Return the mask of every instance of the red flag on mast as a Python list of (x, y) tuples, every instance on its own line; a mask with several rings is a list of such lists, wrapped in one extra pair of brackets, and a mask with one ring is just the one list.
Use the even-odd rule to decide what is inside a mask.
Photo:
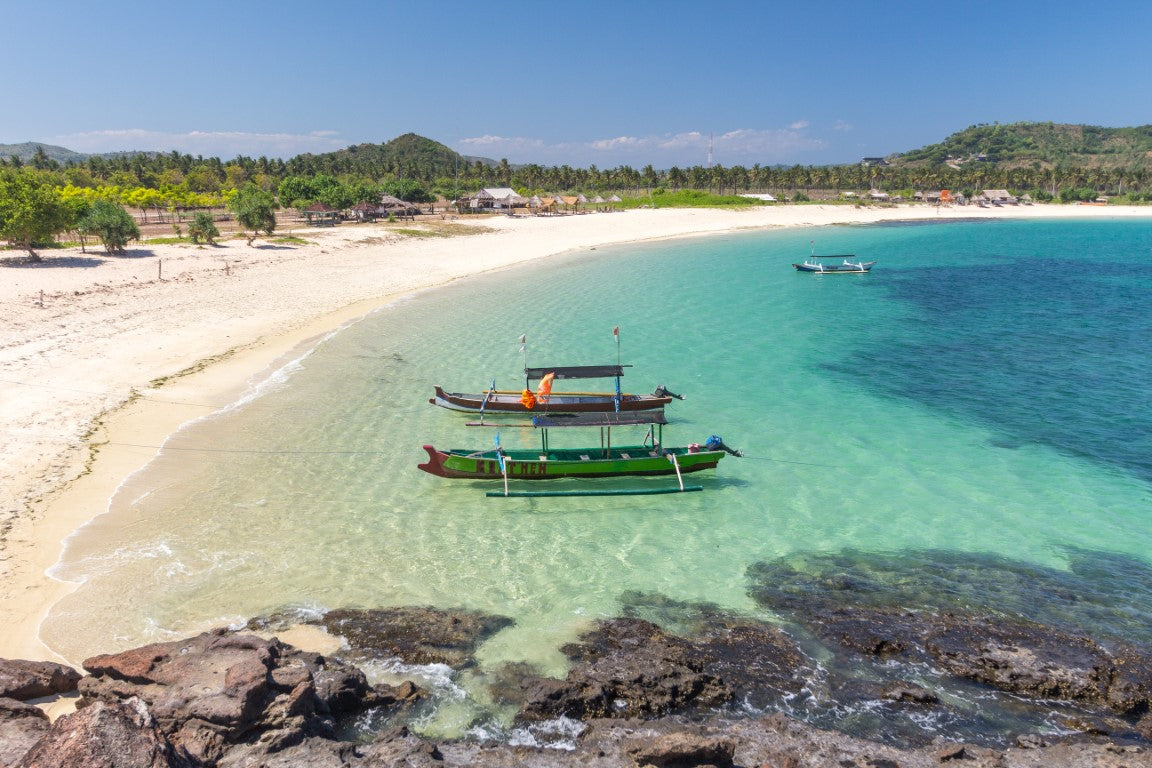
[(619, 328), (620, 327), (616, 326), (613, 331), (614, 337), (616, 341), (619, 341)]

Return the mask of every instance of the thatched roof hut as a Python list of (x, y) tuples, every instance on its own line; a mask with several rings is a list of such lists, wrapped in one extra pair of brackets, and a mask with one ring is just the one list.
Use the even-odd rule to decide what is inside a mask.
[(321, 202), (317, 202), (310, 205), (304, 209), (304, 214), (307, 224), (320, 226), (327, 225), (333, 225), (339, 222), (341, 217), (339, 211)]

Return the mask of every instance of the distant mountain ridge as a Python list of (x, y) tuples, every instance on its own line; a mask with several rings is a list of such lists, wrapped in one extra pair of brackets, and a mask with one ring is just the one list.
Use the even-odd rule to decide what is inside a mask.
[(18, 157), (23, 163), (31, 160), (36, 154), (38, 148), (42, 148), (47, 157), (63, 165), (70, 163), (82, 163), (94, 157), (111, 158), (139, 155), (151, 155), (157, 153), (140, 151), (121, 151), (93, 154), (76, 152), (64, 147), (38, 142), (25, 142), (17, 144), (0, 144), (0, 158), (7, 160), (13, 156)]
[(1010, 168), (1034, 166), (1045, 168), (1059, 166), (1098, 168), (1138, 168), (1152, 165), (1152, 125), (1118, 128), (1071, 124), (1021, 122), (1009, 124), (975, 125), (949, 136), (942, 142), (888, 157), (889, 162), (898, 166), (926, 166), (945, 164), (957, 167), (969, 162), (988, 162)]
[(0, 144), (0, 157), (7, 159), (14, 157), (19, 158), (22, 162), (26, 162), (34, 157), (38, 148), (42, 148), (49, 158), (63, 164), (70, 162), (82, 162), (88, 159), (90, 155), (79, 153), (63, 147), (37, 142), (25, 142), (17, 144)]
[[(949, 136), (941, 142), (909, 151), (893, 153), (886, 158), (890, 164), (900, 167), (960, 166), (973, 162), (996, 164), (1008, 168), (1030, 167), (1141, 168), (1152, 166), (1152, 125), (1116, 128), (1071, 124), (1020, 122), (1008, 124), (974, 125)], [(381, 144), (364, 143), (320, 155), (303, 154), (292, 158), (288, 163), (314, 164), (351, 171), (390, 168), (403, 172), (405, 168), (425, 177), (450, 177), (466, 164), (500, 165), (497, 161), (487, 158), (462, 155), (441, 143), (410, 132)], [(62, 165), (85, 162), (93, 157), (108, 158), (158, 154), (154, 152), (127, 151), (93, 154), (80, 153), (60, 146), (37, 142), (25, 142), (17, 144), (0, 144), (0, 158), (16, 157), (27, 163), (41, 147), (46, 156)]]
[[(329, 160), (340, 166), (353, 170), (383, 166), (405, 168), (435, 169), (435, 176), (450, 176), (461, 166), (478, 162), (494, 167), (499, 163), (491, 158), (461, 155), (443, 144), (412, 133), (408, 133), (381, 144), (364, 143), (333, 152), (316, 155), (302, 154), (292, 159)], [(42, 149), (47, 157), (63, 166), (73, 163), (83, 163), (95, 157), (111, 159), (127, 156), (164, 154), (150, 151), (123, 151), (90, 154), (77, 152), (64, 147), (38, 142), (24, 142), (17, 144), (0, 144), (0, 158), (6, 160), (15, 156), (25, 164), (34, 158), (38, 149)]]

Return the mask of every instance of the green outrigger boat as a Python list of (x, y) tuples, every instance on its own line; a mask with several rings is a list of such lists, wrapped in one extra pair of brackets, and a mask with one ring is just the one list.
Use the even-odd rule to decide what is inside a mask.
[[(641, 412), (580, 414), (565, 416), (536, 416), (530, 424), (541, 431), (540, 449), (503, 449), (498, 440), (492, 449), (438, 449), (431, 445), (424, 445), (429, 460), (417, 467), (431, 474), (452, 479), (503, 480), (505, 490), (489, 492), (487, 496), (633, 495), (701, 491), (703, 486), (684, 485), (682, 474), (715, 468), (725, 454), (741, 455), (726, 446), (718, 436), (712, 436), (702, 445), (693, 444), (681, 447), (667, 447), (662, 445), (662, 428), (667, 422), (662, 410)], [(557, 490), (553, 491), (514, 491), (509, 489), (509, 480), (551, 480), (565, 478), (591, 479), (596, 478), (676, 475), (677, 485), (646, 488)], [(600, 427), (602, 445), (592, 448), (556, 448), (549, 444), (548, 429), (564, 427)], [(611, 427), (649, 425), (649, 435), (641, 445), (612, 445)], [(472, 426), (493, 426), (474, 421)]]

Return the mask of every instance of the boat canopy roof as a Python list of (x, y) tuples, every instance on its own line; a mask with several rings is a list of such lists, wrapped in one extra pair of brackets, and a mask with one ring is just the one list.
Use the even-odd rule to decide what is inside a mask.
[(639, 425), (664, 425), (668, 423), (662, 407), (637, 411), (540, 414), (531, 417), (528, 421), (468, 421), (465, 426), (476, 427), (512, 428), (525, 427), (545, 428), (562, 427), (605, 427)]
[(533, 416), (531, 420), (532, 425), (538, 428), (569, 427), (603, 427), (656, 424), (663, 425), (668, 423), (663, 409), (651, 409), (653, 410), (610, 413), (583, 413), (567, 415), (541, 415)]
[(615, 365), (578, 366), (556, 367), (525, 367), (525, 374), (528, 379), (541, 379), (550, 372), (556, 380), (565, 379), (614, 378), (623, 375), (623, 369), (631, 365)]
[(855, 254), (833, 254), (825, 255), (815, 254), (811, 254), (811, 258), (832, 258), (853, 259), (857, 258)]

